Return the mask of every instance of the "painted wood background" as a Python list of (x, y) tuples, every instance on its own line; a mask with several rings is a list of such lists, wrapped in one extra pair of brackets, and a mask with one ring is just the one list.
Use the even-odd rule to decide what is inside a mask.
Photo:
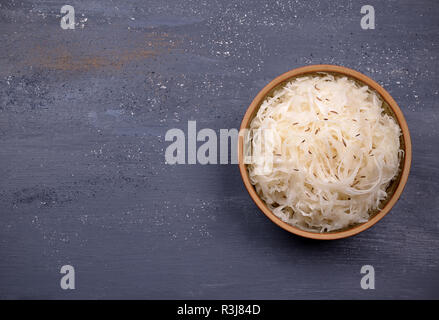
[[(439, 187), (438, 105), (439, 95), (439, 3), (435, 1), (261, 1), (139, 1), (18, 0), (0, 2), (0, 298), (99, 298), (260, 298), (264, 299), (345, 298), (439, 298)], [(299, 66), (321, 63), (337, 64), (353, 68), (375, 79), (391, 93), (405, 114), (412, 136), (414, 157), (409, 181), (400, 200), (388, 216), (371, 229), (353, 238), (330, 242), (320, 242), (302, 239), (279, 229), (256, 208), (244, 188), (236, 165), (165, 165), (164, 151), (169, 144), (163, 137), (171, 127), (186, 130), (188, 120), (197, 120), (197, 128), (238, 128), (245, 110), (258, 91), (275, 76)], [(74, 265), (76, 273), (76, 290), (65, 291), (60, 288), (60, 267), (66, 264)], [(76, 15), (76, 30), (60, 29), (60, 7), (65, 4), (73, 5)], [(365, 4), (374, 5), (376, 18), (376, 30), (362, 30), (360, 8)], [(362, 290), (360, 268), (367, 264), (373, 265), (376, 273), (376, 290)]]

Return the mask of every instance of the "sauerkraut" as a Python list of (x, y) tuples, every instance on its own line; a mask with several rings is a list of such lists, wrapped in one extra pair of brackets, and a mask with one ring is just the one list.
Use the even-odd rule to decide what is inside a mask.
[(250, 125), (249, 134), (245, 141), (247, 150), (251, 150), (252, 162), (247, 166), (250, 179), (258, 194), (276, 216), (288, 223), (308, 231), (327, 232), (344, 228), (367, 221), (373, 211), (379, 209), (380, 204), (387, 196), (386, 190), (390, 182), (398, 175), (399, 165), (403, 152), (400, 148), (400, 140), (401, 130), (394, 118), (385, 113), (381, 97), (367, 86), (359, 83), (348, 77), (322, 73), (297, 78), (283, 85), (264, 100)]

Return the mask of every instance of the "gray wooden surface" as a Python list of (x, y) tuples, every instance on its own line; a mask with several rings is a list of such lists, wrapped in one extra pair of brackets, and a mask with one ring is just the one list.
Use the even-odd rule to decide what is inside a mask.
[[(435, 1), (187, 1), (76, 1), (1, 1), (0, 21), (0, 298), (265, 298), (292, 299), (315, 298), (439, 298), (439, 197), (438, 135), (439, 63), (439, 3)], [(165, 165), (165, 132), (171, 128), (186, 128), (188, 120), (196, 120), (198, 128), (238, 128), (245, 110), (258, 91), (275, 76), (296, 67), (319, 63), (338, 64), (353, 68), (375, 79), (389, 91), (404, 112), (412, 135), (414, 155), (411, 174), (403, 195), (391, 213), (371, 229), (353, 238), (330, 242), (309, 241), (289, 234), (271, 223), (255, 206), (244, 188), (236, 165)], [(76, 272), (76, 290), (61, 291), (59, 269), (64, 264), (74, 265)], [(75, 30), (61, 30), (60, 25), (60, 7), (66, 3), (75, 6), (77, 26)], [(365, 4), (375, 5), (377, 29), (364, 31), (360, 26), (360, 7)], [(366, 264), (374, 265), (376, 273), (376, 290), (360, 289), (360, 267)]]

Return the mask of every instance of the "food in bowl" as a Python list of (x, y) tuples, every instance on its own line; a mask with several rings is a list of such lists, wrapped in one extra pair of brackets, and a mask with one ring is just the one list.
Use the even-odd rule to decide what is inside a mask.
[(321, 72), (313, 74), (299, 76), (277, 87), (272, 94), (264, 99), (249, 127), (250, 134), (245, 141), (246, 149), (250, 149), (253, 161), (247, 166), (249, 178), (257, 193), (275, 215), (285, 222), (303, 230), (323, 233), (343, 229), (368, 221), (372, 214), (389, 195), (387, 191), (388, 186), (398, 175), (403, 152), (400, 145), (401, 128), (392, 116), (384, 111), (382, 97), (368, 86), (346, 76)]

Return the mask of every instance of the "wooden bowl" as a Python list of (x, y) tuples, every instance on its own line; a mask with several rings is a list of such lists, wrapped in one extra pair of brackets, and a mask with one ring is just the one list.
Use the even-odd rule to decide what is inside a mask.
[(263, 200), (258, 195), (250, 181), (247, 166), (243, 161), (243, 136), (239, 135), (238, 144), (238, 156), (240, 172), (245, 186), (254, 202), (270, 220), (282, 228), (294, 234), (308, 238), (324, 240), (330, 240), (343, 238), (355, 235), (369, 228), (383, 218), (391, 209), (395, 204), (400, 196), (406, 184), (408, 178), (412, 156), (412, 152), (411, 141), (408, 127), (405, 119), (400, 109), (395, 101), (386, 90), (377, 83), (368, 77), (354, 70), (344, 67), (332, 65), (312, 65), (295, 69), (287, 72), (274, 79), (261, 90), (254, 99), (248, 108), (241, 123), (240, 132), (249, 127), (251, 121), (256, 114), (261, 104), (267, 96), (271, 94), (276, 88), (291, 80), (296, 77), (319, 72), (325, 72), (337, 75), (345, 75), (359, 82), (367, 85), (378, 93), (383, 100), (383, 105), (385, 112), (394, 117), (401, 129), (402, 133), (400, 138), (401, 148), (405, 152), (400, 164), (400, 171), (398, 177), (391, 183), (387, 189), (389, 196), (381, 203), (382, 209), (371, 213), (371, 217), (367, 222), (355, 225), (348, 228), (334, 231), (321, 233), (303, 230), (287, 223), (278, 218), (267, 206)]

